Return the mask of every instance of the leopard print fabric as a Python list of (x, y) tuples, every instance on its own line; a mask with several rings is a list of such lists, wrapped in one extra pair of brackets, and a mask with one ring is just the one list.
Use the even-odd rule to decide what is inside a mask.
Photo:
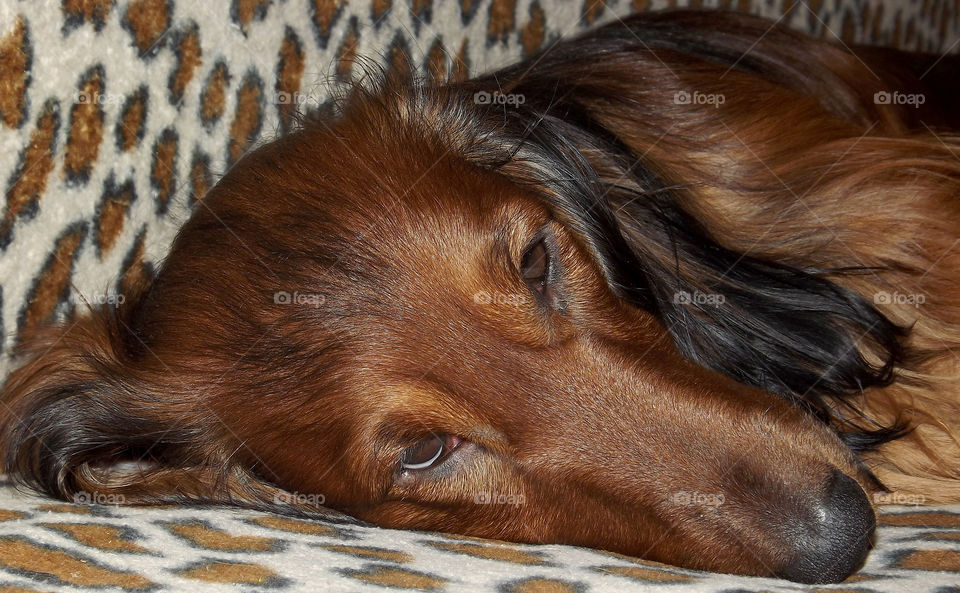
[[(363, 58), (398, 68), (405, 61), (435, 79), (466, 76), (507, 64), (578, 31), (640, 11), (678, 6), (736, 9), (766, 16), (813, 35), (936, 53), (960, 50), (960, 7), (952, 0), (695, 0), (457, 0), (203, 0), (0, 0), (0, 313), (0, 384), (12, 365), (10, 354), (25, 329), (83, 310), (87, 303), (123, 306), (129, 285), (152, 276), (178, 229), (219, 176), (252, 147), (288, 130), (295, 112), (324, 106), (333, 89), (351, 79)], [(524, 591), (662, 590), (793, 591), (805, 589), (782, 582), (701, 574), (587, 550), (559, 546), (529, 547), (419, 533), (293, 520), (244, 511), (190, 508), (136, 509), (106, 505), (68, 505), (32, 498), (0, 484), (0, 591), (196, 591), (203, 587), (218, 591), (369, 591), (386, 589)], [(900, 509), (884, 516), (878, 550), (847, 590), (957, 592), (960, 581), (960, 508)]]
[(567, 546), (531, 546), (422, 532), (389, 530), (373, 527), (297, 519), (243, 510), (187, 508), (136, 508), (113, 505), (111, 500), (78, 497), (79, 504), (55, 503), (16, 492), (11, 486), (0, 484), (0, 592), (155, 591), (315, 592), (320, 591), (484, 591), (506, 593), (654, 592), (665, 591), (764, 593), (768, 592), (955, 593), (960, 582), (960, 506), (936, 508), (892, 507), (881, 514), (878, 543), (863, 569), (840, 586), (807, 587), (779, 580), (719, 575), (681, 569), (605, 552)]

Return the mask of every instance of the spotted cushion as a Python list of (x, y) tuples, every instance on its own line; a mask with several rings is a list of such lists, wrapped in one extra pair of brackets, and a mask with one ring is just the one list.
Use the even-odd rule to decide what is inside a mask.
[[(356, 58), (365, 57), (396, 67), (406, 61), (436, 79), (485, 71), (528, 55), (560, 37), (639, 11), (675, 6), (749, 10), (819, 36), (935, 52), (957, 49), (960, 27), (957, 4), (951, 0), (833, 0), (612, 1), (588, 0), (278, 0), (52, 0), (0, 3), (0, 329), (0, 382), (11, 368), (10, 354), (23, 330), (50, 319), (70, 316), (87, 302), (123, 306), (130, 283), (153, 274), (181, 224), (217, 178), (253, 146), (289, 129), (295, 112), (318, 107), (358, 69)], [(53, 504), (0, 486), (0, 591), (155, 590), (196, 591), (201, 583), (235, 583), (238, 590), (368, 591), (388, 587), (434, 590), (565, 591), (687, 588), (698, 590), (799, 590), (773, 581), (706, 575), (586, 550), (556, 546), (528, 547), (427, 534), (288, 520), (255, 513), (209, 509), (141, 509)], [(956, 509), (903, 510), (885, 516), (878, 551), (848, 589), (870, 591), (949, 591), (960, 582), (960, 565), (960, 524)]]
[(0, 592), (101, 590), (198, 591), (205, 585), (234, 585), (217, 591), (379, 591), (386, 590), (557, 593), (665, 590), (763, 592), (777, 591), (952, 592), (960, 581), (960, 506), (933, 508), (890, 507), (881, 514), (877, 546), (863, 570), (839, 588), (804, 587), (777, 580), (718, 575), (680, 569), (605, 552), (566, 546), (529, 546), (422, 532), (402, 531), (318, 521), (306, 521), (250, 511), (170, 507), (154, 508), (59, 503), (18, 493), (12, 486), (0, 483), (0, 584)]

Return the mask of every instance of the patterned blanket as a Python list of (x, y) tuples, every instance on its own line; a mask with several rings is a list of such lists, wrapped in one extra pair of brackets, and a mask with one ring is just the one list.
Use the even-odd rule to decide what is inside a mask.
[(123, 590), (162, 591), (378, 591), (404, 589), (418, 591), (485, 591), (511, 593), (585, 593), (589, 591), (722, 591), (753, 592), (842, 591), (905, 593), (956, 593), (960, 588), (960, 506), (931, 509), (920, 507), (888, 507), (880, 517), (878, 543), (863, 570), (840, 586), (805, 587), (780, 580), (719, 575), (680, 569), (605, 552), (567, 546), (530, 546), (431, 533), (389, 530), (356, 525), (294, 519), (250, 511), (194, 508), (141, 508), (57, 503), (20, 494), (9, 486), (0, 486), (0, 576), (0, 592)]
[[(670, 2), (663, 0), (235, 0), (0, 0), (0, 384), (11, 366), (10, 354), (23, 330), (53, 318), (66, 318), (89, 302), (123, 306), (129, 281), (152, 274), (190, 210), (227, 168), (253, 146), (288, 130), (296, 111), (323, 107), (333, 88), (349, 80), (359, 59), (396, 64), (407, 62), (436, 78), (477, 73), (514, 61), (564, 36), (637, 11), (687, 5), (752, 11), (807, 32), (849, 43), (868, 43), (939, 53), (960, 50), (960, 6), (952, 0), (701, 0)], [(591, 550), (559, 546), (526, 546), (342, 524), (303, 521), (245, 511), (204, 508), (137, 508), (62, 504), (35, 498), (0, 484), (0, 591), (156, 590), (161, 591), (366, 591), (390, 589), (558, 592), (595, 590), (798, 591), (960, 591), (960, 508), (896, 508), (883, 513), (877, 549), (862, 572), (841, 586), (805, 587), (778, 581), (696, 573)]]

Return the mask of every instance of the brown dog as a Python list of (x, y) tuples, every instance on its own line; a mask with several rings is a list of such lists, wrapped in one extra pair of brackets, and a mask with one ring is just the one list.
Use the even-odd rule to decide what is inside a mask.
[(557, 45), (521, 65), (466, 82), (430, 86), (396, 74), (350, 92), (333, 115), (319, 117), (241, 160), (204, 199), (182, 230), (156, 279), (124, 305), (36, 332), (22, 342), (24, 362), (5, 385), (1, 438), (7, 472), (51, 496), (113, 493), (133, 503), (205, 501), (280, 507), (286, 502), (316, 502), (383, 526), (437, 530), (525, 542), (556, 542), (598, 547), (690, 567), (814, 582), (840, 581), (859, 567), (871, 544), (875, 504), (905, 494), (928, 501), (960, 501), (960, 360), (954, 351), (960, 343), (960, 148), (945, 104), (957, 62), (871, 50), (854, 53), (742, 15), (677, 13), (642, 15)]

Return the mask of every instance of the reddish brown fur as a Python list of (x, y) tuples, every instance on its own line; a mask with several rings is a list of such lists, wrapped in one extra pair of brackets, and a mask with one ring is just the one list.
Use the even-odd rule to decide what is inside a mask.
[[(598, 547), (696, 568), (807, 579), (787, 570), (803, 552), (794, 529), (829, 491), (837, 469), (871, 495), (889, 488), (938, 501), (960, 501), (958, 360), (951, 350), (960, 344), (959, 153), (937, 112), (872, 104), (873, 92), (909, 76), (907, 66), (890, 65), (887, 81), (874, 79), (869, 67), (838, 48), (806, 39), (812, 75), (776, 81), (676, 51), (658, 50), (569, 68), (583, 85), (604, 90), (581, 101), (590, 114), (650, 164), (715, 240), (729, 249), (801, 268), (871, 267), (871, 272), (830, 278), (871, 300), (882, 291), (927, 295), (925, 307), (878, 305), (894, 322), (912, 326), (896, 382), (864, 391), (860, 407), (885, 423), (903, 416), (919, 429), (858, 459), (836, 436), (854, 426), (821, 424), (789, 401), (735, 381), (683, 358), (658, 315), (627, 303), (613, 289), (593, 244), (563, 212), (552, 211), (518, 159), (498, 167), (484, 166), (485, 141), (470, 109), (456, 102), (482, 81), (413, 91), (405, 83), (389, 82), (378, 93), (357, 89), (338, 119), (317, 121), (247, 156), (209, 193), (181, 232), (157, 280), (119, 309), (97, 311), (66, 326), (41, 329), (23, 339), (23, 364), (4, 386), (3, 439), (7, 467), (51, 494), (68, 497), (79, 491), (121, 494), (135, 504), (174, 500), (269, 504), (287, 492), (324, 494), (326, 506), (384, 526), (429, 529), (526, 542), (559, 542)], [(561, 270), (555, 310), (544, 311), (517, 272), (531, 239), (545, 235)], [(426, 478), (398, 469), (404, 451), (431, 433), (454, 434), (466, 440), (445, 470)], [(687, 89), (726, 94), (724, 105), (677, 105), (673, 93)], [(323, 296), (320, 306), (283, 306), (273, 300), (278, 290)], [(756, 49), (773, 56), (801, 51), (777, 32)], [(677, 504), (683, 492), (723, 496), (722, 506)], [(522, 497), (523, 505), (474, 504), (483, 491)], [(643, 242), (645, 231), (613, 205), (629, 241)], [(604, 154), (586, 154), (603, 179), (618, 181)], [(767, 24), (730, 15), (730, 30), (762, 31)], [(117, 471), (112, 460), (144, 458), (140, 471)], [(706, 31), (712, 26), (687, 15), (677, 21)], [(523, 77), (501, 81), (504, 93), (522, 87)], [(476, 294), (508, 296), (483, 307)], [(694, 274), (696, 262), (677, 262), (678, 272)], [(881, 356), (864, 342), (864, 356)]]

